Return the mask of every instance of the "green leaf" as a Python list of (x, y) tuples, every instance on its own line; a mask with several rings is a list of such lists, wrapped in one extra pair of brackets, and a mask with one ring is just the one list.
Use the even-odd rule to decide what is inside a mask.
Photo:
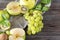
[(42, 10), (43, 12), (48, 11), (49, 7), (46, 6), (42, 8)]
[(2, 25), (1, 28), (1, 29), (5, 31), (5, 30), (9, 29), (11, 25), (10, 24), (9, 20), (5, 20), (0, 23)]
[(4, 9), (2, 16), (4, 19), (9, 19), (9, 15), (7, 11), (5, 10)]
[(52, 1), (50, 0), (41, 0), (41, 3), (46, 4), (48, 4)]
[(3, 32), (0, 32), (1, 35)]
[(3, 12), (4, 11), (0, 10), (0, 22), (4, 20), (2, 16)]
[(41, 4), (37, 4), (36, 8), (34, 9), (38, 10), (41, 10), (42, 6)]

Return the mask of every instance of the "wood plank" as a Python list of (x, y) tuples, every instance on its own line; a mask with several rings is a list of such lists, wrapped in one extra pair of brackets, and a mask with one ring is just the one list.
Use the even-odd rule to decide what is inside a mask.
[(27, 37), (28, 39), (26, 40), (60, 40), (60, 36), (34, 36), (36, 37), (33, 36), (31, 37)]

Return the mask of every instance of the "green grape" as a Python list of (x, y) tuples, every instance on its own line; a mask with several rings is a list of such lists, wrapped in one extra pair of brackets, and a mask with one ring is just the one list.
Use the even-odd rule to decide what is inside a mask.
[(29, 25), (28, 30), (31, 31), (31, 27)]
[(40, 16), (40, 20), (43, 20), (43, 17), (40, 13), (39, 18)]
[(28, 31), (27, 32), (30, 36), (32, 34), (31, 29), (31, 25), (29, 23), (28, 27)]
[(43, 25), (42, 25), (40, 26), (39, 27), (40, 32), (41, 31), (43, 27)]
[(28, 25), (29, 29), (31, 26), (29, 23)]
[(40, 17), (37, 17), (35, 20), (35, 22), (39, 22), (40, 21)]
[(43, 16), (40, 14), (36, 14), (39, 16), (35, 17), (41, 21), (42, 19), (43, 21)]
[(34, 10), (30, 10), (30, 13), (34, 12), (32, 11)]
[(32, 30), (32, 34), (36, 34), (36, 31), (34, 30)]
[(35, 30), (35, 27), (33, 26), (32, 25), (31, 30)]
[(29, 18), (29, 14), (26, 13), (24, 16), (26, 20), (27, 19)]
[(39, 24), (40, 28), (43, 28), (43, 23), (41, 23)]
[(40, 13), (37, 14), (39, 17), (42, 16)]
[(6, 34), (9, 35), (10, 35), (10, 31), (6, 31)]
[(41, 11), (35, 10), (34, 9), (33, 14), (36, 14), (40, 12)]
[(31, 20), (31, 15), (30, 17), (29, 15), (27, 20)]
[(36, 27), (36, 31), (39, 32), (41, 31), (43, 27), (43, 23), (41, 23), (41, 25), (40, 23), (38, 27)]
[(38, 17), (38, 15), (34, 14), (33, 16), (34, 18)]
[(35, 22), (33, 21), (29, 21), (28, 20), (29, 24), (34, 25)]
[(31, 35), (32, 34), (31, 31), (27, 31), (28, 35)]
[(29, 16), (29, 13), (24, 14), (27, 16)]
[(38, 11), (38, 15), (42, 14), (42, 11)]
[(31, 17), (31, 20), (34, 20), (34, 17)]
[(35, 28), (34, 26), (31, 27), (32, 33), (33, 34), (35, 34), (36, 33)]
[(42, 24), (42, 21), (39, 21), (39, 24)]
[(32, 11), (28, 14), (23, 14), (25, 15), (25, 19), (28, 21), (28, 25), (27, 34), (29, 35), (33, 34), (33, 35), (39, 32), (40, 32), (43, 27), (43, 22), (42, 24), (43, 17), (41, 13), (43, 12), (36, 10), (34, 11)]
[(39, 14), (37, 13), (42, 14), (42, 11), (35, 10), (34, 12), (33, 10), (33, 14)]
[(30, 17), (26, 16), (25, 15), (25, 19), (28, 19)]
[(35, 27), (36, 29), (37, 34), (40, 30), (39, 29), (39, 28), (40, 27)]
[(39, 13), (34, 13), (33, 16), (34, 18), (38, 17), (42, 17), (43, 16)]
[(38, 23), (34, 23), (34, 26), (37, 27), (38, 27)]

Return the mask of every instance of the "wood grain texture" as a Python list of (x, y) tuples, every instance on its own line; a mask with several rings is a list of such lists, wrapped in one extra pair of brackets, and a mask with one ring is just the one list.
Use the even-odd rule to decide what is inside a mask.
[(43, 31), (33, 36), (27, 36), (27, 40), (60, 40), (60, 0), (52, 0), (52, 4), (50, 10), (43, 15), (44, 17), (44, 21), (43, 19), (44, 24), (44, 28), (41, 30)]
[[(30, 36), (27, 35), (26, 38), (27, 36), (26, 40), (60, 40), (60, 0), (52, 0), (52, 4), (50, 10), (43, 15), (44, 17), (44, 21), (43, 19), (44, 25), (44, 29), (43, 27), (42, 32), (39, 32), (38, 34)], [(5, 7), (9, 1), (13, 1), (11, 0), (0, 0), (0, 9), (6, 8)]]

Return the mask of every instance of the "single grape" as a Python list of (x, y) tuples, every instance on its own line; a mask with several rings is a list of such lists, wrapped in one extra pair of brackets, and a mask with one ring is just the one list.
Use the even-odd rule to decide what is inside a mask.
[(35, 20), (35, 22), (39, 22), (40, 21), (40, 17), (37, 17)]
[(27, 31), (27, 34), (30, 35), (32, 34), (31, 31)]
[(33, 16), (34, 18), (38, 17), (38, 15), (34, 14)]
[(31, 27), (32, 33), (33, 34), (37, 33), (36, 32), (35, 27), (33, 26)]
[(6, 34), (9, 35), (10, 35), (10, 31), (6, 31)]
[(30, 17), (26, 16), (25, 15), (25, 19), (28, 19)]
[(38, 23), (34, 23), (34, 26), (37, 27), (38, 27)]
[(43, 28), (43, 23), (40, 23), (39, 26), (41, 28)]
[(36, 29), (37, 34), (40, 30), (39, 29), (39, 28), (40, 27), (35, 27)]
[(29, 24), (34, 25), (35, 22), (33, 21), (29, 21), (28, 20)]

